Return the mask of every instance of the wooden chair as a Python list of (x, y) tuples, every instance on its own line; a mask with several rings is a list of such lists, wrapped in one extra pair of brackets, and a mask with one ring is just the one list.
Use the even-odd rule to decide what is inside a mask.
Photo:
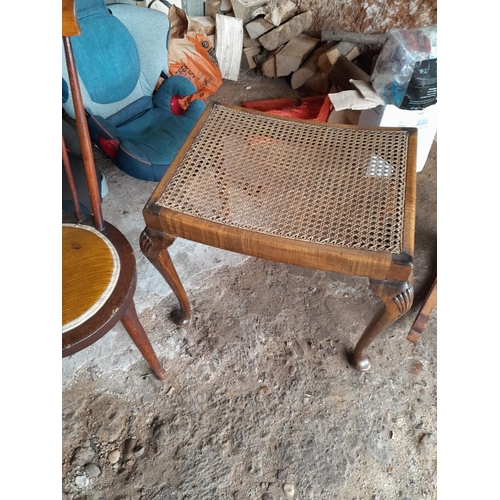
[(143, 211), (146, 226), (141, 236), (141, 249), (166, 280), (178, 299), (181, 308), (173, 312), (173, 320), (180, 325), (187, 324), (190, 318), (189, 301), (169, 255), (168, 248), (178, 237), (264, 259), (368, 278), (373, 291), (383, 305), (359, 339), (350, 360), (358, 371), (369, 370), (371, 362), (366, 350), (374, 338), (410, 309), (413, 301), (413, 263), (416, 186), (416, 129), (382, 128), (323, 124), (275, 116), (234, 106), (216, 104), (205, 111), (178, 155), (157, 186)]
[(407, 339), (414, 344), (418, 341), (421, 335), (427, 326), (431, 314), (437, 303), (437, 277), (436, 277), (417, 315), (407, 336)]
[(75, 99), (76, 121), (90, 194), (93, 215), (82, 214), (63, 137), (62, 149), (63, 163), (72, 194), (75, 213), (63, 213), (62, 236), (62, 298), (62, 357), (76, 353), (98, 340), (119, 322), (120, 320), (158, 379), (164, 380), (166, 375), (137, 316), (133, 300), (136, 284), (136, 263), (132, 248), (127, 240), (119, 230), (103, 219), (100, 196), (91, 145), (83, 106), (70, 37), (80, 33), (74, 10), (74, 0), (63, 0), (63, 41), (70, 77), (71, 88)]

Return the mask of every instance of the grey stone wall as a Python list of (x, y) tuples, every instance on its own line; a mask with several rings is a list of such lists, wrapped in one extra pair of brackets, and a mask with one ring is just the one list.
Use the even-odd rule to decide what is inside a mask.
[(437, 0), (294, 0), (299, 5), (310, 10), (313, 14), (313, 23), (309, 31), (311, 35), (319, 35), (322, 30), (331, 30), (348, 31), (364, 33), (383, 33), (393, 28), (411, 28), (428, 26), (437, 22)]
[[(313, 23), (307, 34), (319, 36), (322, 30), (334, 30), (364, 33), (383, 33), (393, 28), (412, 28), (428, 26), (437, 23), (437, 0), (292, 0), (297, 4), (313, 12)], [(184, 10), (191, 16), (204, 15), (203, 0), (181, 0)]]

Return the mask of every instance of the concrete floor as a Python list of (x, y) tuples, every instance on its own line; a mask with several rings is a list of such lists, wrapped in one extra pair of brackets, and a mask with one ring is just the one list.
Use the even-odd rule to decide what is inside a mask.
[[(405, 338), (436, 274), (436, 142), (423, 170), (418, 174), (414, 288), (416, 297), (412, 309), (371, 345), (372, 370), (362, 375), (346, 364), (345, 351), (352, 348), (378, 305), (365, 280), (262, 261), (178, 239), (170, 249), (174, 264), (192, 302), (193, 320), (187, 328), (176, 327), (167, 317), (176, 300), (167, 284), (140, 251), (139, 237), (144, 225), (141, 212), (156, 184), (127, 177), (96, 150), (96, 164), (106, 176), (109, 192), (103, 200), (104, 217), (123, 232), (134, 248), (137, 262), (138, 281), (135, 299), (137, 310), (159, 357), (170, 375), (165, 382), (157, 382), (120, 324), (90, 348), (62, 360), (63, 410), (63, 491), (67, 498), (82, 499), (287, 499), (405, 499), (436, 498), (436, 322), (437, 307), (416, 347)], [(210, 100), (238, 105), (243, 100), (298, 96), (285, 79), (269, 79), (246, 72), (238, 82), (226, 82)], [(134, 442), (134, 453), (126, 454), (127, 440)], [(114, 464), (109, 452), (117, 452), (121, 458)]]

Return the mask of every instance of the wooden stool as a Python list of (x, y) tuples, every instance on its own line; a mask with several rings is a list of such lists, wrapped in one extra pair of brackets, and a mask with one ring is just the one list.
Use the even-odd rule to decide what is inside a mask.
[(234, 106), (215, 104), (205, 112), (143, 210), (146, 227), (141, 236), (141, 249), (166, 280), (180, 302), (180, 309), (172, 313), (176, 324), (186, 324), (190, 318), (189, 302), (167, 250), (177, 237), (264, 259), (368, 278), (372, 289), (383, 305), (360, 338), (350, 361), (357, 370), (366, 371), (372, 366), (365, 349), (379, 333), (408, 311), (413, 301), (413, 264), (416, 181), (416, 129), (376, 128), (326, 124), (279, 117)]

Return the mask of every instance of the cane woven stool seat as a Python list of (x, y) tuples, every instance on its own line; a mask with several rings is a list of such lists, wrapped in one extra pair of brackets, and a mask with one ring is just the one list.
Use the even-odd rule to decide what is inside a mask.
[[(412, 265), (415, 209), (416, 131), (411, 129), (341, 126), (280, 117), (233, 106), (216, 104), (206, 111), (156, 189), (143, 211), (146, 227), (141, 238), (141, 249), (167, 280), (178, 297), (181, 307), (173, 319), (184, 324), (189, 320), (189, 304), (165, 249), (178, 237), (261, 258), (370, 278), (373, 289), (385, 304), (382, 315), (387, 326), (410, 308), (412, 301)], [(367, 370), (371, 364), (364, 350), (376, 333), (371, 326), (358, 343), (352, 362), (358, 370)], [(376, 331), (382, 325), (377, 319)]]

